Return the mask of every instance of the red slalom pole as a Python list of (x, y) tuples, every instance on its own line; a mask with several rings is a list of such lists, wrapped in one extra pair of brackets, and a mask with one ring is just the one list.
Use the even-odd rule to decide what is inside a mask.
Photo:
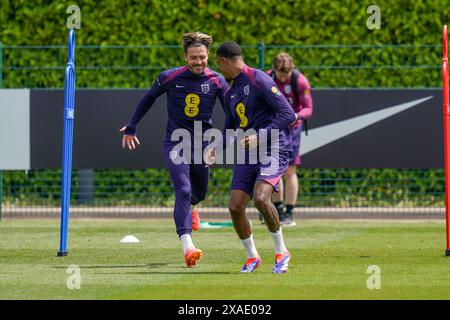
[(450, 149), (449, 145), (450, 141), (450, 116), (449, 93), (449, 79), (448, 60), (448, 56), (447, 25), (444, 25), (442, 34), (443, 42), (443, 55), (442, 66), (443, 88), (443, 103), (444, 125), (444, 150), (445, 172), (445, 181), (446, 203), (446, 256), (450, 256), (450, 153), (449, 155)]

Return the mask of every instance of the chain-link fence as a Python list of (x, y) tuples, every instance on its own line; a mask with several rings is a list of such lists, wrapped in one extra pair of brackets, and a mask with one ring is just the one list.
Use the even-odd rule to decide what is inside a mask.
[[(300, 183), (297, 214), (310, 217), (318, 216), (323, 217), (351, 216), (355, 217), (370, 216), (374, 217), (387, 216), (428, 216), (433, 217), (443, 215), (445, 195), (443, 170), (417, 170), (373, 169), (356, 170), (348, 169), (299, 169), (298, 174)], [(82, 216), (144, 216), (149, 214), (154, 216), (171, 213), (174, 200), (174, 193), (168, 173), (163, 169), (150, 169), (146, 170), (82, 170), (73, 172), (71, 200), (72, 214)], [(33, 170), (28, 172), (20, 171), (8, 171), (3, 173), (3, 192), (2, 211), (4, 216), (53, 216), (59, 213), (61, 190), (61, 171)], [(208, 197), (202, 203), (203, 213), (226, 213), (232, 169), (212, 169)]]
[[(442, 46), (438, 45), (296, 45), (284, 46), (259, 44), (242, 46), (247, 64), (262, 69), (270, 68), (273, 59), (277, 53), (284, 51), (292, 55), (297, 67), (304, 72), (309, 79), (313, 88), (345, 87), (354, 88), (411, 88), (440, 87), (440, 67)], [(77, 78), (77, 88), (146, 88), (150, 86), (158, 73), (165, 69), (184, 64), (183, 52), (180, 45), (112, 46), (86, 46), (81, 45), (76, 48)], [(0, 87), (9, 88), (62, 88), (64, 84), (64, 71), (67, 52), (66, 46), (4, 46), (0, 46)], [(215, 69), (214, 46), (209, 61), (210, 66)]]

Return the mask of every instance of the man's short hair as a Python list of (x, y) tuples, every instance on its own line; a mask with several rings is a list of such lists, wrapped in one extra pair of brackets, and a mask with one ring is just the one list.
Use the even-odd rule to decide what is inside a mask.
[(184, 52), (187, 53), (187, 50), (191, 47), (205, 46), (208, 52), (213, 41), (213, 37), (209, 35), (201, 32), (192, 32), (190, 33), (185, 33), (183, 36), (182, 40), (183, 44)]
[(236, 42), (232, 41), (227, 41), (222, 43), (219, 47), (216, 52), (216, 55), (221, 57), (228, 58), (233, 58), (237, 57), (242, 56), (242, 51), (240, 47)]

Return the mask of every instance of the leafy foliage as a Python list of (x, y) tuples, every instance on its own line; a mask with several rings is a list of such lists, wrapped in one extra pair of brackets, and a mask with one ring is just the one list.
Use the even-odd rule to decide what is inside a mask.
[[(185, 63), (181, 51), (176, 45), (181, 45), (181, 35), (186, 32), (199, 30), (212, 34), (216, 44), (231, 39), (245, 45), (244, 52), (248, 65), (270, 67), (273, 56), (281, 50), (290, 52), (295, 58), (296, 64), (301, 67), (310, 79), (313, 87), (436, 87), (440, 85), (439, 63), (440, 59), (441, 29), (450, 13), (447, 1), (376, 1), (381, 10), (381, 30), (368, 30), (366, 22), (370, 15), (365, 12), (371, 2), (309, 0), (303, 1), (241, 0), (143, 1), (128, 0), (120, 1), (116, 0), (102, 1), (87, 0), (79, 3), (81, 11), (81, 28), (77, 33), (77, 87), (117, 88), (148, 87), (161, 69)], [(4, 46), (4, 87), (62, 87), (66, 54), (67, 29), (65, 24), (68, 17), (66, 9), (72, 2), (38, 0), (34, 1), (4, 0), (0, 2), (0, 41)], [(267, 44), (263, 61), (259, 60), (257, 45), (261, 43)], [(55, 48), (17, 48), (18, 45), (37, 46), (60, 46)], [(368, 48), (360, 45), (401, 45), (397, 47)], [(400, 47), (403, 45), (426, 45), (432, 47)], [(346, 47), (322, 47), (338, 44)], [(172, 45), (162, 49), (154, 45)], [(214, 68), (214, 54), (209, 61)], [(291, 49), (288, 45), (298, 46)]]
[[(298, 205), (311, 207), (318, 206), (350, 207), (373, 206), (426, 207), (444, 206), (444, 170), (418, 170), (372, 169), (357, 170), (345, 169), (298, 169), (300, 187)], [(157, 169), (145, 170), (100, 170), (95, 172), (93, 205), (120, 206), (140, 205), (151, 206), (171, 206), (174, 202), (174, 192), (167, 170)], [(3, 173), (3, 202), (8, 205), (40, 205), (59, 206), (61, 190), (61, 171), (36, 170), (27, 172), (9, 171)], [(232, 170), (213, 168), (207, 198), (201, 205), (208, 206), (227, 206)], [(82, 192), (80, 180), (77, 172), (72, 173), (72, 191), (71, 195), (73, 204), (85, 204), (79, 200)]]

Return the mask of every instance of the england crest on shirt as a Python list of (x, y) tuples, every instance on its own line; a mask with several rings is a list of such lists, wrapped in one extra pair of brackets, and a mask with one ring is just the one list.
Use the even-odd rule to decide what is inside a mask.
[(169, 153), (169, 157), (171, 160), (175, 160), (178, 156), (178, 152), (176, 151), (170, 151)]
[(245, 95), (249, 95), (249, 85), (248, 85), (244, 87), (244, 93)]
[(284, 88), (284, 90), (286, 94), (290, 94), (292, 90), (291, 85), (286, 85)]
[(204, 84), (203, 85), (202, 83), (201, 88), (202, 93), (206, 93), (205, 94), (209, 92), (210, 88), (208, 83)]

